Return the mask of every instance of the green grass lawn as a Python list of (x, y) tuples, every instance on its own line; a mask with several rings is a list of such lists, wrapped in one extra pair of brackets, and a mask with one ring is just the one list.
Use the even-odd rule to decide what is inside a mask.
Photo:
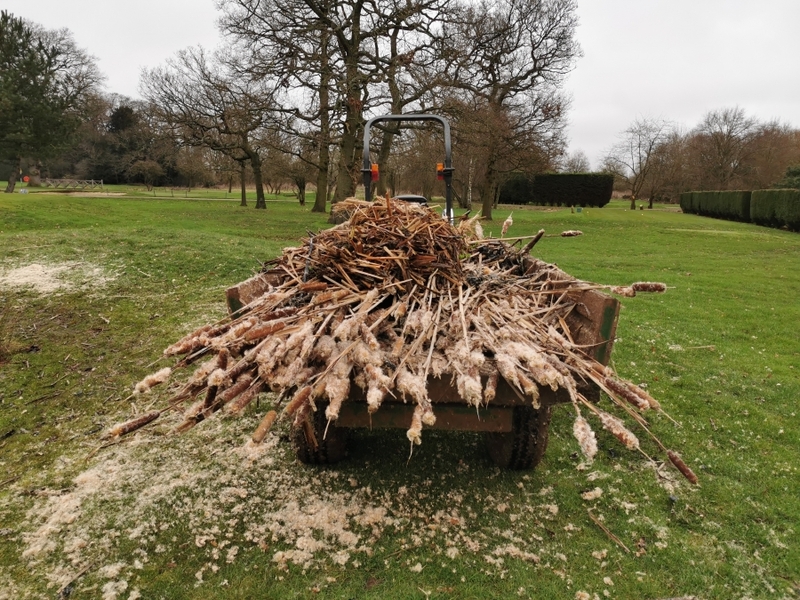
[[(501, 472), (490, 464), (479, 436), (467, 433), (428, 432), (410, 462), (404, 431), (359, 431), (354, 437), (349, 458), (336, 468), (313, 469), (295, 461), (283, 427), (275, 430), (260, 449), (245, 444), (266, 406), (255, 406), (240, 420), (211, 419), (182, 436), (167, 435), (179, 416), (98, 451), (105, 429), (165, 399), (167, 390), (131, 400), (131, 385), (163, 364), (160, 351), (192, 328), (225, 317), (224, 291), (307, 234), (327, 226), (327, 215), (313, 214), (288, 195), (269, 199), (265, 211), (239, 207), (237, 194), (193, 192), (186, 196), (119, 189), (120, 196), (0, 194), (0, 598), (53, 597), (68, 583), (73, 598), (581, 598), (580, 591), (599, 598), (794, 598), (800, 595), (800, 553), (795, 538), (800, 521), (798, 398), (800, 394), (800, 236), (788, 232), (682, 214), (672, 207), (630, 212), (625, 201), (578, 213), (513, 207), (515, 237), (548, 231), (533, 253), (580, 278), (614, 285), (646, 280), (666, 282), (668, 293), (624, 299), (612, 362), (621, 375), (646, 386), (679, 425), (658, 414), (650, 418), (652, 430), (670, 447), (679, 450), (701, 480), (691, 487), (668, 465), (657, 470), (598, 431), (601, 452), (590, 469), (581, 469), (568, 406), (556, 411), (544, 463), (531, 473)], [(39, 284), (68, 281), (72, 287), (47, 291), (8, 287), (25, 273), (37, 274)], [(483, 230), (497, 234), (510, 208), (501, 208)], [(580, 494), (599, 486), (604, 494), (588, 502)], [(627, 549), (613, 541), (590, 517), (589, 510)], [(580, 228), (584, 236), (562, 239), (557, 233)], [(640, 436), (648, 454), (659, 453)]]

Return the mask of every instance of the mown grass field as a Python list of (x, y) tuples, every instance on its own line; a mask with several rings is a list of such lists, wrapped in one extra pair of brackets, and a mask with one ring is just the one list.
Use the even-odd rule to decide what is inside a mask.
[[(501, 472), (491, 465), (478, 435), (429, 431), (409, 462), (405, 432), (366, 431), (355, 434), (349, 458), (335, 469), (312, 469), (297, 463), (281, 427), (257, 450), (244, 445), (266, 405), (254, 406), (241, 420), (210, 420), (182, 436), (168, 435), (170, 420), (98, 451), (104, 430), (166, 397), (166, 389), (131, 401), (131, 385), (161, 365), (161, 350), (194, 327), (225, 317), (224, 291), (309, 232), (326, 227), (327, 215), (313, 214), (290, 197), (268, 200), (267, 211), (243, 208), (222, 193), (184, 197), (120, 190), (125, 196), (95, 197), (37, 194), (0, 195), (0, 598), (53, 598), (66, 588), (73, 598), (593, 598), (797, 598), (800, 594), (800, 502), (798, 400), (800, 393), (800, 236), (787, 232), (681, 214), (671, 207), (631, 212), (623, 202), (581, 212), (513, 208), (512, 236), (580, 228), (583, 237), (545, 237), (534, 253), (578, 277), (611, 285), (646, 280), (666, 282), (668, 293), (624, 299), (612, 362), (622, 376), (645, 385), (680, 426), (659, 415), (650, 417), (652, 429), (668, 446), (679, 450), (700, 478), (700, 486), (690, 486), (668, 465), (657, 470), (599, 431), (600, 455), (589, 469), (582, 469), (568, 406), (556, 411), (547, 456), (535, 472)], [(14, 274), (35, 264), (71, 286), (44, 292), (17, 286)], [(497, 234), (509, 209), (501, 208), (483, 230)], [(604, 492), (597, 500), (585, 501), (580, 494), (599, 486)], [(592, 519), (588, 510), (622, 542), (617, 544)], [(644, 450), (659, 458), (656, 448), (641, 436)]]

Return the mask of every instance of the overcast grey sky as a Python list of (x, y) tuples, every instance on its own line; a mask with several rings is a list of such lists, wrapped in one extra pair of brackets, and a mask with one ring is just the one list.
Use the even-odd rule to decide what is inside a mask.
[[(576, 34), (584, 52), (565, 87), (572, 98), (568, 132), (571, 151), (584, 150), (595, 168), (615, 137), (637, 117), (661, 117), (691, 129), (707, 111), (736, 106), (762, 121), (777, 119), (800, 129), (800, 35), (796, 34), (800, 17), (800, 0), (578, 0), (580, 25)], [(4, 0), (1, 8), (51, 28), (68, 27), (79, 45), (94, 55), (107, 79), (106, 90), (137, 98), (140, 69), (157, 66), (180, 49), (200, 44), (210, 49), (218, 44), (215, 0)]]

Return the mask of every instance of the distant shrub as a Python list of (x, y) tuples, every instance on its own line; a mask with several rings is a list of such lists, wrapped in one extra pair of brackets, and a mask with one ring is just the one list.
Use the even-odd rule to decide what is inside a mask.
[(795, 165), (787, 168), (784, 178), (773, 185), (772, 188), (779, 189), (800, 189), (800, 165)]
[(760, 190), (752, 192), (750, 207), (750, 217), (751, 221), (760, 225), (775, 227), (786, 227), (795, 231), (800, 231), (800, 189), (776, 189), (774, 190)]
[(500, 202), (512, 204), (527, 204), (559, 206), (603, 207), (610, 201), (613, 189), (613, 175), (602, 173), (592, 173), (578, 174), (574, 173), (540, 174), (533, 176), (518, 173), (509, 178), (501, 189)]

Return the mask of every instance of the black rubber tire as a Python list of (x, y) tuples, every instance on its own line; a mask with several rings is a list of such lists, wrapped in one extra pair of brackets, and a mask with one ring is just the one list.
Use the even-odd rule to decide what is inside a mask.
[[(318, 404), (316, 412), (309, 412), (305, 423), (293, 424), (290, 435), (298, 460), (306, 464), (312, 464), (316, 465), (337, 463), (346, 457), (349, 429), (337, 427), (333, 421), (329, 427), (325, 412), (326, 405)], [(327, 435), (324, 434), (327, 426)]]
[(537, 410), (530, 406), (518, 406), (513, 409), (512, 432), (486, 434), (488, 452), (493, 462), (499, 467), (516, 470), (527, 470), (535, 468), (541, 460), (545, 453), (549, 437), (549, 426), (551, 419), (551, 407), (544, 407)]

